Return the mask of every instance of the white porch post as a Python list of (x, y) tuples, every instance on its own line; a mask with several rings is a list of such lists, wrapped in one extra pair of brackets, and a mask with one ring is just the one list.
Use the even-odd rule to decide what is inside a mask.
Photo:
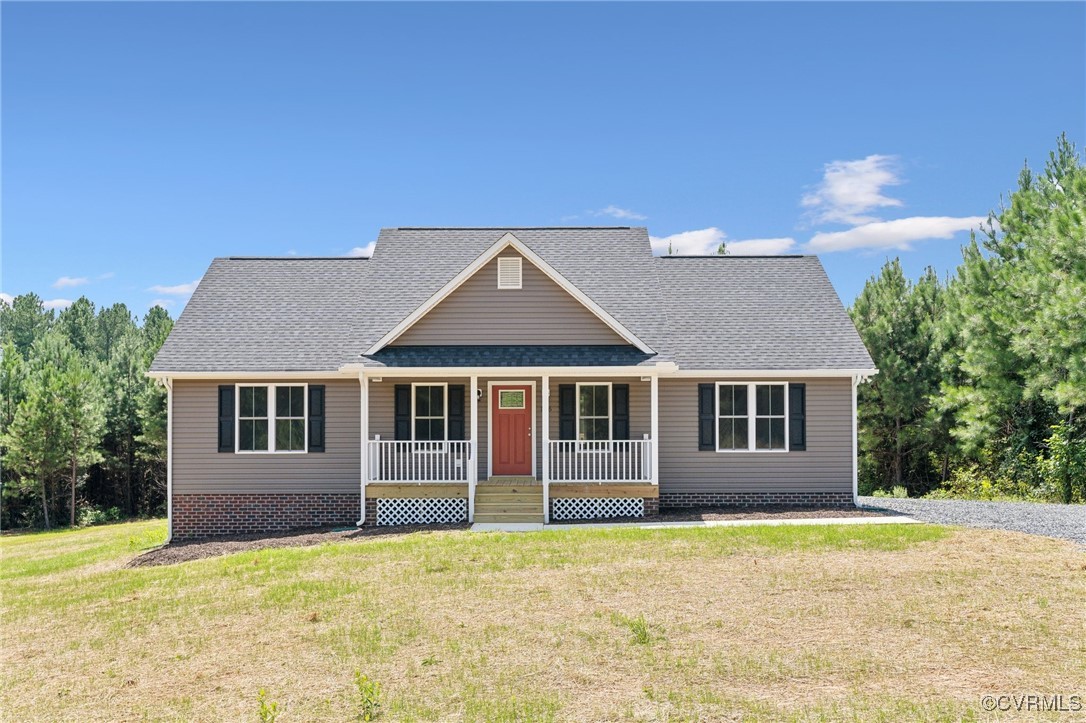
[(475, 492), (477, 484), (479, 463), (478, 452), (478, 377), (473, 375), (470, 379), (469, 389), (470, 401), (470, 462), (468, 472), (468, 522), (474, 522)]
[(659, 432), (659, 391), (658, 387), (659, 379), (658, 375), (654, 374), (650, 377), (651, 435), (651, 465), (652, 463), (651, 476), (652, 484), (659, 485), (659, 449), (660, 445)]
[(369, 407), (368, 392), (369, 380), (363, 371), (359, 373), (360, 388), (360, 435), (361, 439), (360, 456), (360, 517), (356, 526), (362, 526), (366, 520), (366, 488), (369, 471), (368, 415)]
[(862, 377), (856, 375), (852, 376), (851, 393), (852, 438), (852, 481), (853, 503), (855, 506), (859, 506), (858, 495), (858, 433), (857, 402), (858, 386)]
[(549, 492), (550, 474), (549, 419), (550, 393), (549, 376), (543, 375), (541, 383), (541, 400), (542, 407), (541, 428), (542, 465), (544, 522), (549, 524)]

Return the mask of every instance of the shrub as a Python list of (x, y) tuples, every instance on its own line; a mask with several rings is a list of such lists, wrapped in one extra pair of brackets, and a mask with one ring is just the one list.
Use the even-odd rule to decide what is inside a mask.
[(1047, 458), (1038, 458), (1038, 467), (1041, 471), (1041, 476), (1058, 491), (1059, 499), (1065, 503), (1086, 501), (1086, 438), (1074, 439), (1072, 429), (1066, 422), (1051, 426), (1052, 433), (1045, 443), (1049, 453)]
[(380, 699), (381, 692), (379, 683), (356, 670), (354, 677), (358, 700), (358, 707), (357, 720), (367, 722), (376, 720), (381, 706)]
[(105, 524), (119, 521), (123, 518), (120, 509), (116, 507), (104, 508), (99, 508), (91, 506), (87, 506), (80, 509), (78, 517), (78, 525), (84, 527)]
[(896, 485), (889, 491), (879, 489), (873, 491), (872, 496), (882, 498), (894, 498), (903, 499), (908, 498), (908, 491), (904, 486)]

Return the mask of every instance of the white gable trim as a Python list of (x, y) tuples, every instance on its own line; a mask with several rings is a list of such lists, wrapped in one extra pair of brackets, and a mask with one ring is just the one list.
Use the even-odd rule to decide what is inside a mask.
[(513, 248), (578, 301), (623, 339), (643, 352), (654, 354), (653, 350), (564, 277), (510, 232), (506, 234), (413, 312), (366, 351), (365, 355), (374, 354), (394, 341), (482, 268), (507, 248)]

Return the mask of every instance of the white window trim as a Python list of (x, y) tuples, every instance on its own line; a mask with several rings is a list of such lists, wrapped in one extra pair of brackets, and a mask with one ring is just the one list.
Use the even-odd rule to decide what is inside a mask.
[[(237, 383), (235, 387), (235, 454), (308, 454), (308, 426), (309, 422), (308, 405), (308, 383), (261, 384), (257, 383)], [(275, 409), (275, 390), (279, 387), (303, 387), (303, 423), (304, 447), (300, 450), (279, 450), (275, 448), (275, 429), (277, 419)], [(240, 388), (267, 388), (268, 400), (267, 404), (268, 436), (268, 450), (241, 450), (240, 445)], [(261, 417), (246, 417), (246, 419), (261, 419)]]
[[(497, 290), (518, 290), (522, 289), (523, 283), (523, 258), (519, 256), (499, 256), (496, 261), (497, 263)], [(503, 278), (502, 267), (504, 265), (508, 266), (511, 262), (515, 265), (516, 273), (516, 284), (503, 284), (502, 279)]]
[[(416, 454), (439, 454), (447, 452), (448, 448), (449, 405), (448, 382), (416, 382), (411, 384), (411, 441), (418, 443), (413, 446), (412, 452)], [(443, 387), (443, 422), (444, 438), (440, 440), (415, 440), (416, 407), (416, 387)], [(422, 419), (437, 419), (437, 416), (427, 416)], [(419, 447), (426, 444), (425, 448)]]
[[(714, 443), (717, 453), (726, 454), (775, 454), (786, 453), (790, 451), (790, 436), (789, 421), (790, 417), (789, 400), (789, 382), (777, 380), (764, 380), (751, 382), (733, 381), (717, 381), (715, 386), (714, 415)], [(747, 393), (748, 445), (746, 449), (719, 449), (720, 397), (720, 390), (721, 386), (747, 386)], [(756, 422), (758, 418), (779, 418), (779, 415), (756, 415), (756, 388), (763, 385), (784, 386), (784, 439), (785, 445), (783, 449), (759, 449), (755, 448), (756, 434)]]
[[(611, 451), (613, 439), (613, 391), (611, 382), (593, 382), (577, 382), (575, 394), (575, 427), (574, 431), (577, 444), (575, 449), (580, 453), (607, 453)], [(582, 386), (605, 386), (608, 390), (607, 409), (608, 435), (606, 440), (583, 440), (579, 439), (581, 418), (580, 407), (580, 391)], [(590, 419), (599, 419), (599, 416), (591, 416)]]

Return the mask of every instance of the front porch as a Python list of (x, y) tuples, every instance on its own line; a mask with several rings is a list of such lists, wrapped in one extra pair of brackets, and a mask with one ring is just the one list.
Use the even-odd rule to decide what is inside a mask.
[(655, 515), (658, 497), (658, 378), (646, 369), (596, 371), (562, 370), (560, 375), (441, 375), (360, 373), (362, 404), (362, 489), (365, 524), (386, 524), (475, 521), (532, 522)]

